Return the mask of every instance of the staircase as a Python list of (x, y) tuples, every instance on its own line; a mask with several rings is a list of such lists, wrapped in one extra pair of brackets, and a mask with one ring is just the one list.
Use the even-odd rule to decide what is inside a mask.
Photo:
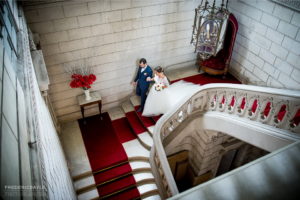
[(141, 114), (136, 112), (136, 110), (139, 106), (139, 98), (136, 96), (132, 96), (128, 101), (124, 102), (119, 110), (122, 110), (122, 115), (115, 117), (113, 112), (109, 113), (112, 120), (113, 127), (116, 133), (122, 131), (128, 133), (128, 138), (125, 138), (122, 144), (128, 157), (128, 161), (121, 162), (102, 170), (93, 173), (90, 171), (73, 178), (74, 185), (79, 199), (105, 199), (109, 200), (116, 199), (120, 199), (124, 200), (128, 199), (139, 199), (156, 200), (161, 199), (151, 168), (149, 160), (150, 154), (150, 150), (153, 144), (152, 133), (153, 128), (158, 118), (150, 118), (142, 117)]
[[(135, 111), (138, 109), (140, 100), (138, 96), (132, 96), (129, 101), (124, 102), (121, 106), (124, 113), (124, 118), (127, 122), (132, 132), (136, 138), (136, 140), (133, 140), (123, 143), (123, 146), (128, 156), (131, 160), (130, 165), (134, 170), (136, 166), (141, 165), (144, 167), (150, 167), (149, 157), (151, 148), (153, 144), (152, 133), (156, 121), (151, 118), (147, 118), (140, 115), (142, 114)], [(161, 199), (159, 195), (159, 191), (155, 182), (155, 180), (151, 170), (149, 170), (148, 173), (143, 173), (135, 174), (134, 177), (137, 183), (143, 183), (138, 186), (138, 189), (141, 195), (142, 199)], [(135, 158), (143, 158), (145, 162), (143, 163), (135, 161)]]
[[(155, 199), (161, 199), (161, 194), (153, 175), (152, 170), (153, 166), (150, 163), (150, 151), (153, 145), (153, 132), (155, 124), (157, 123), (161, 116), (151, 117), (143, 117), (140, 112), (137, 112), (140, 104), (140, 98), (137, 96), (132, 96), (129, 100), (125, 102), (119, 107), (108, 112), (112, 121), (116, 133), (122, 131), (127, 133), (127, 137), (121, 142), (128, 157), (128, 162), (124, 163), (119, 163), (120, 165), (113, 167), (108, 170), (95, 175), (95, 180), (94, 182), (91, 172), (86, 180), (86, 182), (79, 180), (82, 184), (75, 184), (79, 199)], [(220, 80), (203, 74), (199, 76), (198, 72), (193, 72), (186, 77), (186, 73), (181, 73), (181, 77), (177, 77), (177, 80), (183, 79), (196, 84), (204, 84), (219, 81), (223, 82), (225, 80)], [(229, 82), (239, 83), (238, 81), (228, 77)], [(140, 196), (136, 195), (135, 188), (138, 191)], [(121, 173), (114, 173), (114, 171), (118, 171)], [(99, 192), (100, 198), (98, 195)]]

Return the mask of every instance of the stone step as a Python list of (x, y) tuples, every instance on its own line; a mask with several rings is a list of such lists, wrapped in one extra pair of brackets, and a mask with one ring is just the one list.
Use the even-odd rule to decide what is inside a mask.
[(141, 195), (143, 195), (143, 194), (153, 190), (157, 190), (158, 189), (155, 183), (147, 183), (149, 184), (144, 184), (137, 187)]
[(153, 139), (148, 132), (145, 132), (141, 134), (138, 134), (138, 136), (140, 139), (141, 140), (147, 145), (151, 147), (153, 146)]
[(140, 97), (136, 95), (134, 95), (130, 97), (130, 101), (134, 108), (135, 107), (140, 105)]
[(94, 189), (89, 191), (81, 194), (77, 196), (78, 198), (78, 200), (85, 200), (99, 198), (99, 195), (97, 190), (96, 188)]
[(126, 113), (134, 111), (134, 108), (131, 102), (132, 101), (127, 100), (129, 101), (125, 101), (122, 105), (123, 111)]
[(111, 120), (112, 121), (113, 121), (120, 118), (125, 117), (125, 113), (123, 111), (122, 107), (119, 106), (112, 109), (109, 109), (108, 112), (109, 116)]
[(128, 157), (129, 158), (133, 157), (137, 157), (142, 156), (140, 157), (145, 157), (149, 158), (150, 156), (150, 151), (148, 150), (144, 147), (143, 148), (142, 144), (136, 139), (129, 141), (122, 144)]
[(146, 179), (151, 179), (152, 178), (153, 180), (154, 177), (152, 173), (150, 172), (144, 172), (142, 173), (138, 173), (134, 174), (134, 179), (135, 177), (136, 182)]
[(161, 197), (158, 195), (155, 195), (151, 196), (148, 197), (142, 199), (144, 200), (161, 200)]
[(141, 161), (130, 161), (129, 163), (132, 169), (133, 170), (143, 168), (151, 168), (151, 166), (149, 162)]
[(130, 101), (127, 101), (122, 104), (123, 111), (124, 111), (129, 123), (130, 123), (131, 126), (136, 135), (142, 144), (144, 146), (149, 150), (150, 150), (153, 144), (153, 140), (151, 136), (147, 131), (147, 130), (140, 121), (134, 110), (134, 108)]
[(80, 179), (76, 181), (74, 181), (74, 186), (76, 191), (77, 190), (83, 188), (87, 186), (95, 184), (95, 181), (93, 175), (86, 177), (82, 179)]

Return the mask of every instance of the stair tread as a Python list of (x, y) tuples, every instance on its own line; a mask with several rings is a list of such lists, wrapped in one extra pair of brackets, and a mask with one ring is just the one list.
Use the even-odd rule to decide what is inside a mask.
[(152, 173), (153, 172), (141, 172), (143, 173), (138, 173), (134, 174), (134, 177), (137, 182), (140, 181), (147, 179), (154, 179), (154, 177)]
[(116, 178), (120, 176), (131, 172), (132, 170), (129, 163), (128, 163), (121, 165), (117, 167), (111, 169), (94, 175), (95, 182), (96, 184), (100, 184), (110, 180)]
[(130, 97), (130, 101), (133, 106), (133, 107), (141, 105), (140, 104), (140, 97), (135, 95), (134, 95)]
[(135, 106), (134, 108), (135, 108), (136, 113), (144, 125), (145, 127), (149, 127), (155, 125), (155, 124), (154, 120), (150, 117), (146, 117), (142, 116), (142, 112), (137, 112), (137, 111), (139, 108), (139, 106)]
[(134, 161), (130, 161), (129, 163), (132, 169), (135, 170), (133, 169), (146, 168), (151, 168), (151, 166), (149, 162)]
[(122, 104), (122, 108), (124, 112), (125, 113), (129, 112), (134, 111), (134, 108), (131, 102), (129, 101), (127, 101)]
[(78, 199), (79, 200), (94, 199), (99, 197), (99, 195), (97, 190), (95, 187), (95, 189), (88, 191), (78, 195), (77, 197)]
[(144, 132), (144, 133), (138, 135), (139, 139), (144, 142), (144, 143), (150, 147), (153, 146), (153, 140), (149, 133), (148, 132)]
[(131, 140), (131, 141), (124, 143), (123, 142), (123, 146), (128, 157), (128, 158), (139, 157), (147, 157), (147, 159), (150, 155), (150, 151), (143, 147), (141, 143), (137, 140)]
[(135, 199), (140, 197), (140, 194), (137, 188), (138, 187), (135, 187), (120, 193), (112, 196), (106, 199), (111, 200), (128, 200)]
[(138, 191), (139, 189), (140, 194), (143, 194), (150, 191), (158, 189), (155, 183), (150, 183), (146, 184), (138, 186)]
[(144, 198), (142, 199), (144, 200), (161, 200), (160, 196), (158, 194), (156, 195), (151, 196)]
[(136, 184), (135, 180), (134, 179), (133, 175), (129, 175), (129, 176), (123, 178), (109, 183), (104, 185), (99, 186), (98, 189), (100, 196), (103, 196), (117, 192), (121, 190), (130, 186), (132, 186)]
[(137, 115), (136, 115), (135, 111), (131, 111), (133, 112), (129, 112), (125, 114), (128, 120), (130, 125), (136, 134), (139, 134), (147, 131), (146, 129), (140, 121)]
[(75, 189), (77, 190), (89, 185), (95, 184), (95, 181), (93, 176), (92, 175), (87, 177), (86, 177), (82, 179), (80, 179), (76, 181), (73, 182), (74, 184)]
[(137, 138), (137, 137), (132, 130), (126, 117), (122, 117), (124, 118), (115, 119), (117, 120), (112, 121), (112, 125), (119, 140), (122, 143), (132, 140)]

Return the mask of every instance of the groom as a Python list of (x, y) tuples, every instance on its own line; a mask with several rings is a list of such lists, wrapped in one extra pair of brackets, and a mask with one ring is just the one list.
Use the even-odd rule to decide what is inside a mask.
[(141, 105), (139, 109), (136, 111), (141, 112), (143, 111), (146, 99), (146, 94), (148, 90), (150, 82), (148, 81), (147, 80), (148, 77), (152, 78), (152, 71), (151, 67), (147, 65), (147, 62), (145, 58), (141, 58), (139, 62), (139, 69), (133, 83), (132, 83), (135, 87), (136, 85), (136, 94), (141, 97)]

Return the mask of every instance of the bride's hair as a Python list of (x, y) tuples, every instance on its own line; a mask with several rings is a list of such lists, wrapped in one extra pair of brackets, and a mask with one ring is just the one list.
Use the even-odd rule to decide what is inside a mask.
[(159, 73), (164, 72), (163, 68), (160, 66), (158, 66), (153, 69)]

